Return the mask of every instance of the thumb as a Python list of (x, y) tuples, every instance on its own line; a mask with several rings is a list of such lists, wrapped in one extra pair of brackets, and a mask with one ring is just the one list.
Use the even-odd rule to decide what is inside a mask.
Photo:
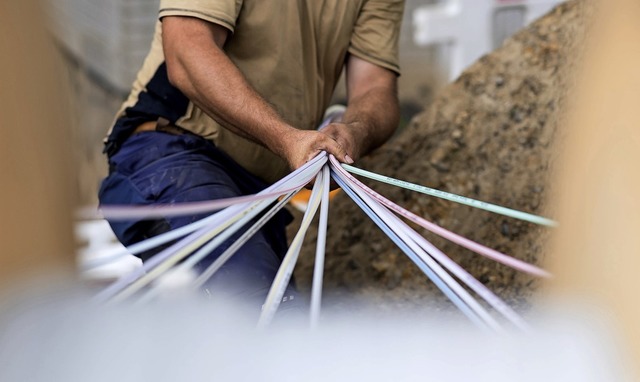
[(328, 137), (327, 147), (325, 149), (328, 153), (334, 155), (337, 160), (345, 163), (350, 164), (354, 163), (353, 159), (349, 156), (346, 150), (343, 146), (338, 143), (335, 139)]

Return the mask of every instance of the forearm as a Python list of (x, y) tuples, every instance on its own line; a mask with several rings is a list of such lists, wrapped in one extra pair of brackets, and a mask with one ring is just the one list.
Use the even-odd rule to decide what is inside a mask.
[(378, 86), (370, 88), (365, 92), (350, 98), (342, 122), (352, 129), (357, 141), (360, 141), (360, 152), (356, 155), (360, 156), (365, 155), (381, 145), (389, 139), (397, 127), (399, 120), (399, 107), (395, 82), (391, 89), (387, 86)]
[[(178, 87), (189, 99), (224, 127), (246, 138), (263, 145), (278, 155), (283, 155), (283, 139), (295, 129), (284, 122), (267, 102), (263, 100), (247, 82), (239, 70), (219, 47), (223, 43), (203, 33), (190, 33), (190, 25), (183, 22), (180, 26), (180, 32), (189, 36), (176, 41), (170, 38), (165, 38), (165, 53), (170, 80), (174, 86)], [(199, 28), (197, 21), (193, 20), (195, 29)], [(165, 35), (176, 32), (169, 30)], [(165, 26), (170, 29), (172, 25)]]
[(397, 93), (397, 77), (395, 73), (355, 56), (349, 56), (347, 63), (347, 109), (342, 121), (330, 124), (323, 131), (342, 145), (353, 159), (357, 159), (383, 144), (393, 133), (397, 126), (399, 118), (399, 109)]

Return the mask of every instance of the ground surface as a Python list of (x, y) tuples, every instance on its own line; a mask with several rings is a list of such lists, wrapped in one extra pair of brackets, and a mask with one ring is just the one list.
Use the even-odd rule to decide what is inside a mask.
[[(552, 147), (561, 132), (561, 120), (576, 54), (584, 29), (584, 8), (582, 2), (570, 2), (561, 6), (509, 40), (498, 50), (482, 58), (453, 83), (444, 88), (425, 111), (415, 117), (405, 131), (370, 157), (356, 163), (359, 167), (390, 176), (525, 211), (554, 216), (545, 206), (552, 189), (548, 183), (553, 162)], [(383, 313), (401, 307), (446, 310), (449, 306), (433, 285), (358, 208), (346, 195), (338, 195), (331, 206), (325, 277), (328, 303), (340, 307), (339, 296), (352, 296), (350, 306), (375, 304)], [(548, 237), (548, 229), (426, 196), (367, 181), (373, 188), (402, 206), (446, 228), (518, 258), (540, 264), (544, 258), (544, 245)], [(425, 236), (494, 291), (514, 304), (525, 307), (539, 282), (427, 233)], [(296, 275), (302, 291), (309, 290), (316, 232), (311, 232), (307, 239)]]

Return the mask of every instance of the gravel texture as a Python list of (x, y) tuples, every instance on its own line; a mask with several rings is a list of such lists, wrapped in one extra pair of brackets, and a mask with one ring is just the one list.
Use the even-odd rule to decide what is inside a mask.
[[(553, 165), (553, 150), (561, 136), (562, 116), (581, 42), (584, 38), (586, 6), (582, 1), (571, 1), (561, 5), (505, 42), (501, 48), (483, 57), (437, 95), (432, 103), (421, 113), (393, 140), (370, 156), (356, 163), (358, 167), (412, 182), (521, 210), (553, 217), (553, 212), (547, 209), (547, 201), (553, 190), (548, 183)], [(444, 297), (410, 260), (386, 237), (346, 195), (340, 194), (334, 199), (331, 206), (325, 275), (325, 306), (341, 309), (375, 306), (380, 313), (405, 308), (423, 310), (452, 311)], [(520, 259), (540, 265), (544, 259), (550, 229), (370, 181), (364, 181), (379, 192), (404, 207), (450, 230)], [(419, 229), (431, 241), (496, 293), (520, 309), (528, 306), (540, 282), (534, 278), (517, 272)], [(307, 292), (310, 288), (316, 233), (312, 230), (308, 235), (296, 274), (300, 289)], [(340, 298), (350, 296), (347, 302)]]

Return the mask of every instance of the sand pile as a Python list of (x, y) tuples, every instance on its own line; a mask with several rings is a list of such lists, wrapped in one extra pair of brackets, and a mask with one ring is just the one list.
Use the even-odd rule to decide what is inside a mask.
[[(500, 48), (476, 62), (453, 83), (444, 88), (424, 112), (416, 116), (403, 132), (373, 155), (357, 163), (359, 167), (397, 178), (525, 211), (553, 217), (553, 212), (546, 209), (546, 202), (553, 189), (548, 183), (553, 163), (553, 149), (561, 134), (562, 116), (579, 46), (585, 30), (585, 7), (582, 1), (571, 1), (560, 6), (510, 39)], [(366, 216), (346, 195), (341, 195), (332, 202), (325, 274), (328, 299), (348, 295), (390, 310), (400, 307), (447, 308), (444, 298), (417, 268)], [(515, 257), (538, 264), (543, 260), (549, 229), (370, 181), (364, 182), (402, 206), (446, 228)], [(500, 264), (483, 258), (420, 229), (426, 237), (499, 295), (516, 305), (525, 305), (538, 283), (534, 278), (520, 274)], [(309, 290), (316, 233), (309, 232), (297, 272), (300, 290)]]

